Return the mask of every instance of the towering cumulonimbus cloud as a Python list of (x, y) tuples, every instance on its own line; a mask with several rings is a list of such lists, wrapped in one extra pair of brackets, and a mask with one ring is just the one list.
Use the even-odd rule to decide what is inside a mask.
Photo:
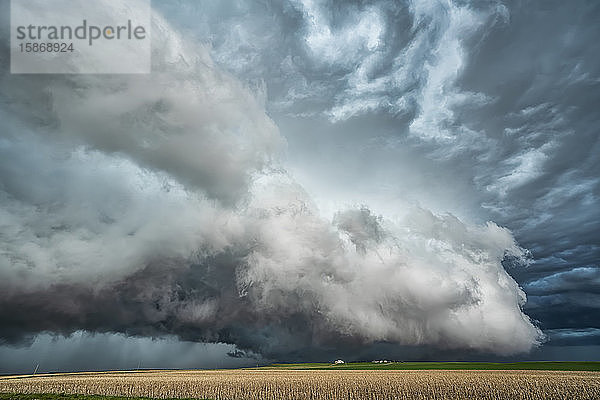
[[(58, 75), (19, 76), (7, 74), (8, 64), (3, 60), (0, 153), (0, 343), (18, 343), (40, 332), (67, 334), (81, 330), (146, 336), (175, 335), (185, 340), (226, 342), (272, 357), (282, 357), (298, 349), (387, 342), (450, 349), (473, 349), (507, 355), (527, 351), (541, 342), (542, 334), (521, 310), (526, 296), (501, 265), (507, 257), (523, 261), (527, 255), (509, 231), (491, 222), (482, 226), (469, 225), (450, 215), (437, 215), (419, 207), (403, 210), (404, 216), (393, 221), (377, 215), (366, 206), (338, 212), (332, 221), (323, 218), (309, 196), (276, 161), (286, 143), (253, 92), (213, 65), (205, 48), (186, 42), (158, 15), (153, 16), (153, 74), (134, 76)], [(102, 0), (89, 5), (102, 9)]]

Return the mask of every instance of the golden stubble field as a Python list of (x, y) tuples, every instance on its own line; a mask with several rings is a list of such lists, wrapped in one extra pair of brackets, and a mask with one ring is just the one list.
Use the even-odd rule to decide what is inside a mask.
[(306, 371), (284, 370), (218, 370), (214, 371), (153, 371), (40, 375), (33, 377), (0, 377), (0, 392), (41, 393), (72, 393), (129, 396), (143, 396), (159, 398), (206, 398), (224, 400), (266, 400), (343, 399), (347, 400), (440, 399), (600, 399), (600, 372), (524, 371), (458, 371), (426, 370), (414, 371), (372, 370)]

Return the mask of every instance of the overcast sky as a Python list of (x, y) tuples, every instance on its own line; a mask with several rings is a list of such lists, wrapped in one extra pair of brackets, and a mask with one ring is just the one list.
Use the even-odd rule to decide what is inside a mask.
[(39, 362), (41, 370), (155, 367), (204, 367), (248, 365), (275, 360), (347, 358), (450, 359), (600, 359), (600, 5), (594, 1), (215, 1), (153, 1), (153, 74), (146, 76), (12, 75), (8, 72), (7, 1), (2, 0), (2, 45), (0, 99), (0, 372), (29, 371)]

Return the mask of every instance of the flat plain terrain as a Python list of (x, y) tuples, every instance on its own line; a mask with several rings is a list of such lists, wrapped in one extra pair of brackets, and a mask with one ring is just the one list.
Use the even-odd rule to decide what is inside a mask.
[(480, 370), (330, 370), (251, 369), (247, 370), (176, 371), (154, 371), (87, 373), (0, 377), (0, 393), (71, 393), (116, 396), (161, 398), (204, 398), (224, 400), (337, 399), (358, 400), (427, 399), (600, 399), (600, 373), (592, 371)]
[[(92, 395), (70, 394), (54, 394), (50, 393), (40, 394), (25, 394), (21, 393), (17, 394), (13, 393), (0, 393), (0, 400), (153, 400), (146, 397), (132, 397), (114, 396)], [(211, 400), (209, 399), (187, 399), (190, 400)], [(176, 399), (179, 400), (185, 400), (183, 399)]]

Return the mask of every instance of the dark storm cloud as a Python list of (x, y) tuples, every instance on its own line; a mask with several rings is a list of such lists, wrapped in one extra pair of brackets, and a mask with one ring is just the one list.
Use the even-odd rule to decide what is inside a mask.
[[(397, 354), (398, 358), (445, 354), (456, 359), (458, 348), (503, 355), (527, 352), (545, 340), (522, 310), (523, 306), (561, 344), (579, 343), (575, 332), (587, 332), (581, 343), (594, 344), (597, 310), (595, 273), (598, 260), (598, 111), (598, 55), (597, 5), (547, 3), (539, 10), (530, 3), (417, 1), (413, 2), (176, 2), (155, 2), (153, 76), (147, 77), (55, 76), (2, 76), (2, 140), (0, 144), (1, 257), (0, 340), (15, 344), (46, 331), (67, 335), (81, 330), (151, 337), (170, 335), (189, 341), (227, 342), (275, 358), (317, 358), (325, 354)], [(536, 260), (525, 270), (528, 253), (514, 240), (512, 229)], [(524, 293), (508, 272), (532, 295), (527, 305)], [(287, 161), (277, 161), (288, 142)]]
[(533, 295), (545, 295), (569, 292), (585, 292), (589, 293), (600, 294), (600, 267), (580, 267), (567, 271), (559, 272), (527, 283), (526, 287), (529, 293)]
[(0, 374), (30, 374), (35, 371), (42, 373), (62, 371), (159, 369), (169, 368), (178, 369), (203, 368), (227, 368), (255, 366), (263, 361), (247, 354), (239, 358), (232, 359), (226, 354), (230, 352), (238, 353), (233, 345), (183, 342), (173, 337), (156, 339), (146, 338), (134, 338), (119, 334), (91, 334), (83, 332), (76, 332), (69, 337), (47, 334), (38, 335), (32, 343), (25, 346), (8, 346), (0, 347)]
[[(5, 114), (0, 171), (2, 179), (2, 287), (0, 321), (2, 342), (14, 344), (46, 331), (66, 335), (80, 330), (142, 336), (174, 335), (186, 341), (224, 342), (274, 358), (316, 353), (328, 348), (345, 349), (381, 342), (449, 349), (467, 348), (501, 354), (523, 353), (538, 345), (544, 337), (522, 312), (525, 295), (503, 268), (504, 258), (524, 259), (527, 253), (517, 245), (509, 231), (494, 224), (467, 224), (452, 215), (439, 215), (417, 206), (406, 210), (405, 216), (392, 222), (366, 208), (337, 212), (333, 221), (321, 217), (309, 194), (276, 162), (284, 140), (257, 100), (262, 89), (250, 89), (216, 67), (203, 47), (190, 44), (157, 14), (153, 21), (153, 73), (149, 76), (103, 76), (69, 75), (27, 77), (5, 74), (1, 83)], [(362, 24), (360, 37), (367, 49), (377, 44), (368, 24)], [(379, 19), (373, 9), (365, 17)], [(344, 42), (351, 47), (355, 39)]]
[(564, 345), (600, 345), (600, 329), (594, 328), (588, 328), (586, 329), (566, 329), (546, 330), (549, 336), (549, 340), (552, 344), (557, 346)]
[[(600, 309), (600, 267), (579, 267), (570, 270), (558, 272), (529, 282), (524, 286), (529, 296), (528, 297), (527, 311), (541, 320), (543, 328), (554, 329), (553, 333), (549, 334), (549, 340), (553, 342), (558, 341), (562, 343), (575, 344), (581, 339), (581, 344), (589, 343), (598, 344), (598, 337), (594, 334), (587, 334), (596, 332), (598, 309)], [(571, 330), (564, 327), (590, 327), (574, 329), (572, 334), (567, 335)]]

